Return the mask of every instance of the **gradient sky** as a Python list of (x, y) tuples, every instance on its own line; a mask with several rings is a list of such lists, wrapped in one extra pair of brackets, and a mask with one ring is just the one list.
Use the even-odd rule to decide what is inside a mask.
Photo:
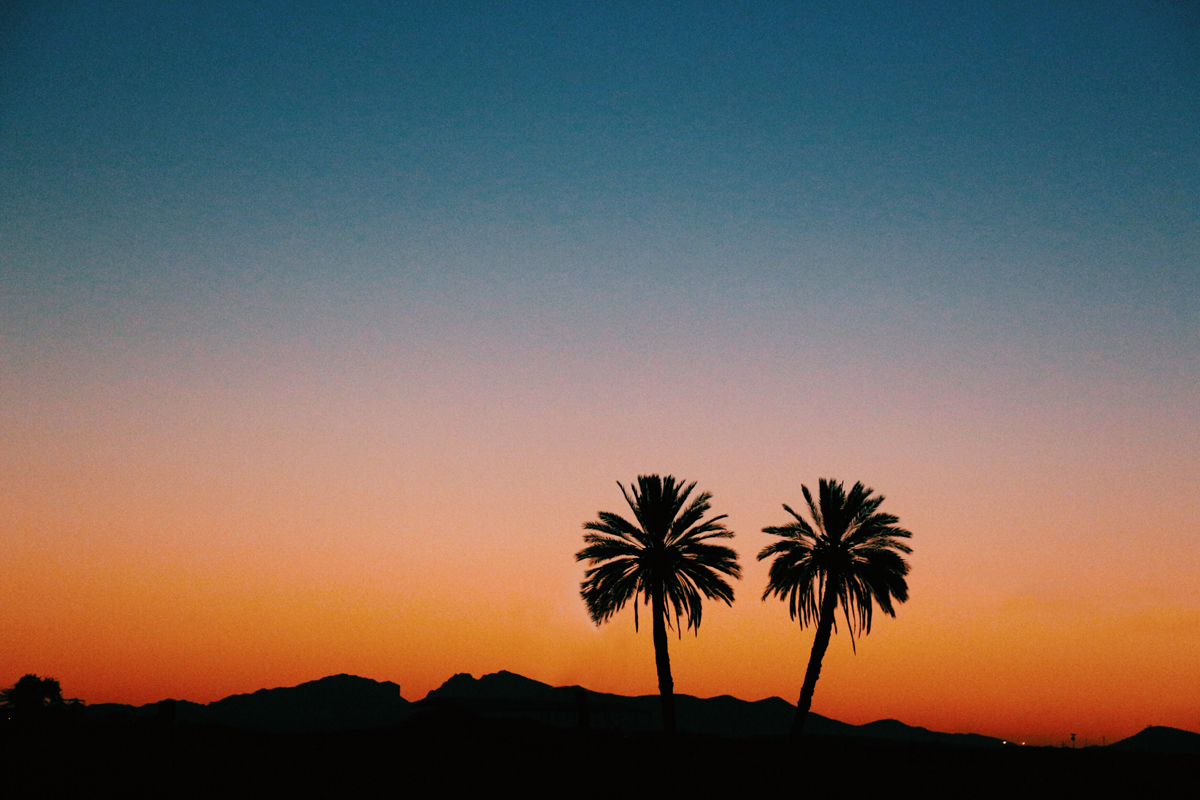
[(0, 685), (37, 671), (87, 701), (201, 700), (345, 672), (396, 682), (415, 700), (457, 672), (513, 671), (547, 682), (625, 693), (656, 692), (652, 645), (628, 612), (597, 630), (579, 598), (581, 525), (599, 510), (625, 511), (616, 483), (653, 471), (697, 481), (732, 527), (745, 571), (733, 608), (708, 606), (699, 635), (671, 642), (677, 692), (796, 699), (811, 642), (778, 601), (760, 602), (767, 570), (753, 558), (805, 485), (824, 477), (867, 482), (914, 533), (909, 602), (857, 646), (834, 637), (813, 710), (855, 724), (881, 718), (1040, 743), (1124, 738), (1151, 723), (1200, 730), (1200, 13), (1193, 2), (942, 3), (397, 4), (199, 3), (18, 4), (0, 18)]

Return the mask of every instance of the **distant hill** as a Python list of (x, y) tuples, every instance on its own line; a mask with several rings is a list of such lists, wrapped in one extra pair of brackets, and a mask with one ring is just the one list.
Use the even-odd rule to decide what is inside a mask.
[(213, 724), (264, 731), (301, 733), (378, 728), (400, 724), (412, 714), (412, 705), (401, 697), (399, 685), (342, 674), (285, 688), (263, 689), (250, 694), (234, 695), (206, 705), (182, 701), (168, 701), (136, 707), (118, 704), (87, 705), (86, 712), (91, 718), (144, 718), (173, 716), (174, 721), (193, 724)]
[(1164, 726), (1150, 726), (1135, 735), (1110, 745), (1109, 749), (1136, 752), (1147, 752), (1193, 754), (1200, 755), (1200, 734)]
[[(520, 716), (563, 727), (574, 727), (580, 724), (580, 686), (555, 687), (505, 671), (476, 678), (466, 674), (455, 675), (416, 705), (449, 704), (483, 716)], [(789, 733), (796, 707), (779, 698), (748, 702), (727, 695), (705, 699), (677, 693), (676, 698), (677, 723), (680, 731), (729, 737), (784, 736)], [(891, 719), (855, 726), (810, 712), (805, 728), (806, 734), (918, 742), (932, 742), (971, 747), (1001, 747), (1001, 740), (976, 734), (947, 734), (910, 726)], [(630, 697), (586, 691), (586, 713), (593, 727), (631, 730), (657, 730), (660, 724), (660, 699), (658, 695)]]
[[(626, 696), (588, 691), (578, 686), (556, 687), (503, 670), (477, 679), (466, 673), (456, 674), (416, 704), (402, 698), (399, 685), (343, 674), (288, 687), (230, 696), (207, 705), (173, 700), (139, 706), (116, 704), (87, 705), (82, 711), (91, 719), (118, 722), (123, 719), (218, 725), (269, 732), (310, 733), (392, 727), (447, 709), (480, 717), (524, 718), (559, 728), (578, 728), (585, 719), (591, 728), (632, 732), (661, 730), (659, 695)], [(796, 707), (778, 697), (749, 702), (726, 695), (707, 699), (681, 694), (676, 695), (677, 722), (680, 732), (735, 738), (780, 737), (788, 735)], [(804, 732), (810, 735), (920, 743), (935, 743), (972, 748), (998, 748), (1004, 743), (1000, 739), (974, 734), (936, 732), (890, 719), (854, 726), (810, 712)], [(1200, 734), (1172, 728), (1153, 726), (1108, 747), (1116, 751), (1200, 754)]]

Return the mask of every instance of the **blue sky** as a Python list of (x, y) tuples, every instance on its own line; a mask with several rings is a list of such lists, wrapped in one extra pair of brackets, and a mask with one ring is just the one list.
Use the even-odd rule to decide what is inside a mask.
[(40, 350), (38, 330), (78, 341), (155, 339), (165, 330), (222, 338), (245, 326), (321, 342), (325, 331), (404, 329), (433, 338), (557, 349), (690, 336), (695, 355), (721, 348), (786, 353), (809, 340), (874, 353), (883, 362), (949, 358), (967, 369), (998, 340), (1027, 355), (1025, 368), (1070, 372), (1097, 358), (1139, 370), (1194, 370), (1200, 326), (1200, 102), (1200, 22), (1187, 3), (957, 4), (830, 3), (529, 5), (219, 4), (170, 9), (139, 3), (30, 7), (6, 22), (1, 92), (5, 339)]
[[(951, 257), (1014, 255), (1009, 271), (1037, 252), (1056, 256), (1053, 263), (1025, 267), (1061, 275), (1095, 259), (1091, 277), (1136, 283), (1147, 274), (1168, 281), (1195, 252), (1197, 29), (1194, 9), (1174, 3), (1055, 3), (1032, 11), (1022, 4), (925, 4), (920, 12), (898, 4), (603, 5), (523, 4), (520, 12), (490, 4), (449, 7), (350, 5), (347, 10), (297, 4), (206, 4), (190, 11), (137, 3), (31, 9), (8, 24), (3, 101), (8, 240), (37, 252), (37, 231), (49, 226), (113, 259), (145, 239), (222, 258), (295, 244), (337, 259), (445, 237), (557, 240), (585, 247), (606, 247), (606, 239), (703, 239), (751, 245), (755, 238), (832, 239), (851, 247), (899, 240), (935, 261), (931, 238)], [(985, 263), (935, 267), (935, 288), (953, 289), (958, 273), (990, 272)], [(753, 267), (726, 263), (716, 251), (717, 270), (754, 272)], [(1136, 278), (1114, 260), (1142, 262)]]

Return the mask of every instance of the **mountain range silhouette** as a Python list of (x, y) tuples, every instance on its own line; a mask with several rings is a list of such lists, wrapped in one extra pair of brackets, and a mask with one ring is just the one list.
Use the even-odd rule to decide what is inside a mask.
[(85, 706), (85, 711), (92, 719), (169, 717), (173, 722), (197, 725), (216, 725), (270, 732), (308, 733), (379, 728), (402, 724), (412, 715), (412, 705), (401, 696), (399, 684), (342, 674), (304, 683), (297, 686), (258, 690), (254, 693), (233, 695), (208, 704), (201, 704), (179, 700), (167, 700), (140, 706), (120, 704), (97, 704)]
[[(360, 730), (400, 726), (420, 717), (449, 712), (483, 718), (523, 718), (552, 727), (605, 729), (632, 732), (657, 731), (661, 726), (658, 695), (628, 696), (588, 691), (578, 686), (556, 687), (503, 670), (477, 679), (466, 673), (456, 674), (420, 701), (410, 703), (401, 696), (399, 684), (342, 674), (300, 684), (232, 696), (207, 704), (170, 700), (139, 706), (107, 703), (84, 706), (88, 717), (108, 720), (157, 718), (185, 724), (212, 725), (279, 733), (311, 733)], [(679, 693), (676, 698), (679, 731), (686, 733), (737, 738), (787, 736), (796, 706), (777, 697), (749, 702), (726, 695), (705, 699)], [(971, 748), (1000, 748), (1005, 743), (1001, 739), (970, 733), (941, 733), (887, 719), (856, 726), (810, 712), (805, 728), (806, 734), (824, 737), (855, 738), (914, 743), (934, 743)], [(1200, 733), (1153, 725), (1131, 737), (1108, 746), (1113, 750), (1200, 754)]]

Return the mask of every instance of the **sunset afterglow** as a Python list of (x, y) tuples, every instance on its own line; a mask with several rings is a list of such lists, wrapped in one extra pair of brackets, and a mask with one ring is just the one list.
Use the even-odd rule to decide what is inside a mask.
[(1039, 744), (1122, 738), (1153, 724), (1200, 730), (1200, 11), (1179, 3), (983, 4), (523, 5), (262, 5), (41, 5), (7, 15), (0, 42), (0, 685), (37, 672), (88, 703), (215, 699), (344, 672), (397, 683), (415, 701), (456, 673), (507, 670), (545, 682), (634, 695), (657, 692), (650, 634), (627, 610), (597, 629), (580, 600), (582, 525), (601, 511), (628, 512), (617, 484), (651, 472), (696, 481), (731, 528), (743, 571), (732, 607), (707, 603), (699, 633), (670, 638), (676, 692), (796, 701), (813, 636), (764, 593), (763, 526), (780, 525), (822, 476), (872, 486), (912, 535), (910, 599), (855, 644), (840, 629), (827, 654), (812, 710), (852, 724), (880, 719)]

